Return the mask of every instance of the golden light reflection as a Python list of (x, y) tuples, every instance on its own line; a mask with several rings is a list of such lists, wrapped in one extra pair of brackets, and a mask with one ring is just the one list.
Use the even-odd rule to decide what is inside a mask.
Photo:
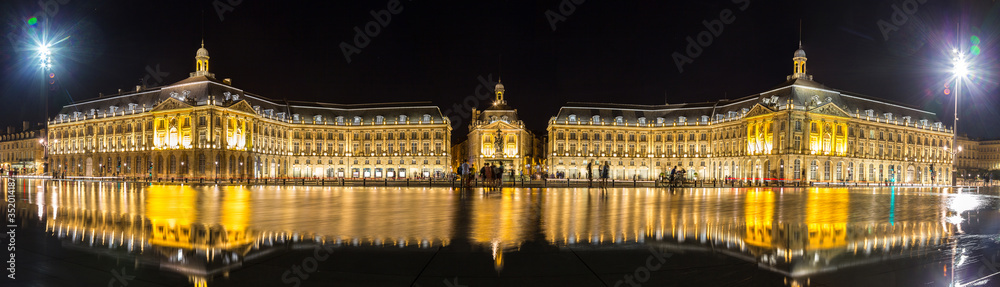
[[(942, 223), (942, 213), (908, 206), (945, 206), (942, 197), (908, 195), (890, 215), (888, 210), (872, 209), (881, 202), (867, 189), (863, 200), (851, 200), (851, 189), (685, 189), (679, 192), (657, 189), (609, 189), (605, 196), (588, 189), (505, 189), (487, 194), (479, 190), (464, 193), (446, 188), (367, 188), (299, 187), (283, 189), (229, 186), (125, 186), (68, 183), (44, 196), (46, 229), (61, 238), (84, 243), (90, 241), (107, 246), (128, 246), (130, 251), (166, 259), (166, 266), (185, 271), (193, 250), (201, 251), (202, 261), (220, 263), (210, 254), (235, 254), (239, 259), (262, 248), (261, 242), (324, 242), (341, 246), (413, 247), (422, 248), (451, 245), (456, 239), (492, 255), (492, 263), (499, 273), (505, 265), (505, 252), (516, 252), (528, 242), (550, 246), (648, 244), (676, 246), (690, 250), (709, 250), (724, 248), (756, 258), (779, 258), (787, 262), (839, 256), (877, 256), (884, 250), (929, 248), (947, 239), (952, 231)], [(177, 261), (178, 253), (187, 261)]]
[(844, 188), (828, 189), (813, 188), (808, 191), (806, 213), (806, 224), (808, 228), (808, 241), (807, 250), (824, 249), (830, 249), (847, 245), (845, 240), (847, 233), (847, 227), (850, 205), (848, 189)]
[(748, 244), (756, 246), (768, 248), (772, 246), (773, 237), (772, 233), (774, 216), (774, 194), (771, 189), (757, 189), (747, 192), (746, 196), (744, 216), (746, 220), (746, 231), (744, 241)]

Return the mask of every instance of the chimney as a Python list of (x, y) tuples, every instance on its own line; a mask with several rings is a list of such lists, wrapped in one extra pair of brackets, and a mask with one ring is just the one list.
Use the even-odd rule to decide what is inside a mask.
[(16, 129), (12, 126), (7, 126), (7, 134), (13, 134), (15, 130)]
[(223, 81), (224, 84), (232, 86), (232, 82), (231, 78), (225, 78)]
[(142, 86), (140, 85), (136, 85), (135, 87), (135, 91), (138, 92), (142, 90)]
[(26, 131), (30, 129), (30, 122), (28, 121), (22, 121), (23, 131)]
[(122, 89), (119, 88), (118, 90), (118, 94), (122, 94)]
[(103, 98), (104, 97), (103, 93), (99, 93), (99, 98)]

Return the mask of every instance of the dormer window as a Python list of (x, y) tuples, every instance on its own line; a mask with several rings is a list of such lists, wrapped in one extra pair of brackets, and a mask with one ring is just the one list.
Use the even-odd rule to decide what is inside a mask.
[(338, 125), (339, 124), (343, 124), (344, 122), (344, 117), (342, 116), (337, 116), (335, 119)]
[(509, 117), (506, 115), (505, 115), (501, 117), (500, 120), (506, 123), (507, 123), (511, 122), (509, 121)]
[(661, 125), (663, 124), (665, 119), (661, 117), (657, 117), (656, 119), (656, 123), (657, 125)]
[(570, 114), (568, 117), (568, 121), (571, 122), (576, 122), (577, 120), (577, 118), (575, 114)]
[(618, 116), (615, 118), (615, 122), (618, 124), (623, 124), (624, 122), (624, 121), (622, 116)]
[(934, 125), (935, 128), (941, 128), (942, 126), (942, 122), (935, 122)]
[(681, 123), (686, 123), (687, 118), (683, 116), (679, 116), (681, 117), (678, 117), (678, 121), (676, 122)]
[(733, 119), (738, 117), (738, 113), (734, 111), (729, 111), (728, 114), (728, 118)]
[(111, 106), (110, 105), (109, 110), (111, 114), (115, 114), (118, 108), (117, 106)]
[(744, 115), (748, 113), (749, 109), (747, 108), (742, 108), (741, 111), (742, 115), (743, 113)]
[(887, 121), (891, 121), (892, 119), (892, 115), (893, 117), (892, 113), (884, 113), (884, 117), (885, 117)]
[(384, 117), (380, 115), (377, 115), (375, 118), (375, 124), (383, 124), (384, 120)]
[(407, 116), (405, 115), (400, 115), (399, 118), (399, 122), (401, 123), (405, 123), (407, 119)]
[(906, 124), (910, 124), (911, 123), (911, 119), (913, 119), (909, 116), (904, 116), (903, 119)]
[(926, 119), (921, 119), (919, 122), (921, 123), (919, 124), (925, 127), (927, 126), (929, 121)]
[(423, 123), (432, 123), (431, 120), (431, 115), (427, 114), (424, 114), (423, 117)]
[(592, 123), (597, 123), (601, 122), (600, 117), (599, 115), (595, 115), (593, 116), (592, 117)]
[(639, 117), (638, 120), (638, 124), (643, 125), (647, 124), (646, 123), (646, 118), (644, 117)]
[(707, 123), (709, 118), (710, 117), (706, 115), (702, 115), (704, 116), (701, 116), (701, 122), (703, 123)]
[(353, 124), (356, 125), (360, 125), (362, 121), (362, 118), (358, 116), (355, 116), (353, 120)]
[(299, 121), (300, 119), (300, 118), (299, 114), (293, 114), (292, 116), (292, 120), (295, 121)]
[(874, 115), (874, 110), (870, 109), (866, 109), (868, 110), (865, 110), (865, 113), (867, 117), (873, 117)]
[(322, 115), (315, 115), (313, 118), (314, 123), (321, 123), (322, 121)]

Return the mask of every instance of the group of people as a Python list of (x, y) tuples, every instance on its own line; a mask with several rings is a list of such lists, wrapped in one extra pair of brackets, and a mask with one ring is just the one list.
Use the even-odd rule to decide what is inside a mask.
[[(602, 166), (598, 161), (597, 173), (599, 180), (599, 187), (606, 188), (608, 179), (610, 178), (610, 163), (606, 160)], [(595, 162), (588, 162), (587, 167), (588, 187), (593, 187), (594, 171), (593, 166)]]
[[(489, 163), (485, 163), (485, 165), (479, 169), (478, 174), (483, 183), (483, 186), (487, 188), (497, 188), (503, 185), (503, 178), (505, 171), (503, 164), (499, 163), (493, 164)], [(461, 177), (463, 187), (472, 187), (476, 177), (474, 165), (468, 162), (463, 162), (459, 168), (459, 173)]]
[[(674, 166), (668, 175), (661, 173), (661, 180), (667, 182), (670, 187), (676, 186), (682, 182), (686, 175), (686, 171), (683, 167), (678, 170), (678, 166)], [(697, 173), (694, 174), (697, 176)]]

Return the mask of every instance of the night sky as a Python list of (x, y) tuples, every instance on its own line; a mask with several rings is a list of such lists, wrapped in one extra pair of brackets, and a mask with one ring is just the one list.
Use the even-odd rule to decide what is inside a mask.
[[(800, 38), (809, 58), (808, 73), (825, 86), (906, 103), (936, 112), (950, 127), (955, 94), (944, 95), (944, 85), (952, 79), (950, 57), (953, 46), (971, 52), (971, 36), (979, 36), (981, 54), (969, 57), (975, 74), (962, 85), (959, 133), (988, 138), (1000, 137), (996, 124), (1000, 119), (997, 67), (1000, 3), (993, 1), (808, 1), (712, 0), (679, 4), (674, 1), (453, 1), (401, 0), (394, 15), (387, 7), (395, 1), (257, 1), (253, 0), (183, 1), (107, 1), (49, 0), (46, 13), (36, 0), (6, 0), (0, 6), (5, 23), (0, 48), (0, 109), (2, 125), (16, 125), (23, 120), (41, 121), (42, 76), (30, 44), (46, 22), (52, 39), (70, 38), (54, 46), (56, 83), (51, 94), (50, 110), (54, 114), (61, 105), (133, 88), (145, 78), (150, 87), (184, 80), (194, 69), (194, 56), (203, 37), (211, 58), (210, 70), (220, 79), (232, 77), (234, 86), (268, 98), (343, 103), (430, 101), (447, 111), (464, 102), (488, 105), (475, 96), (480, 76), (488, 81), (502, 77), (508, 103), (517, 109), (530, 130), (544, 131), (548, 120), (568, 101), (650, 104), (711, 101), (763, 92), (784, 81), (793, 68), (791, 58)], [(688, 37), (695, 39), (724, 13), (728, 22), (695, 57), (687, 53)], [(375, 19), (372, 13), (391, 16), (366, 43), (355, 44), (355, 26), (362, 30)], [(468, 122), (465, 112), (453, 112), (457, 139), (464, 138)], [(342, 43), (359, 48), (348, 63), (342, 50)], [(30, 15), (52, 15), (30, 29)], [(675, 53), (692, 59), (678, 70)]]

